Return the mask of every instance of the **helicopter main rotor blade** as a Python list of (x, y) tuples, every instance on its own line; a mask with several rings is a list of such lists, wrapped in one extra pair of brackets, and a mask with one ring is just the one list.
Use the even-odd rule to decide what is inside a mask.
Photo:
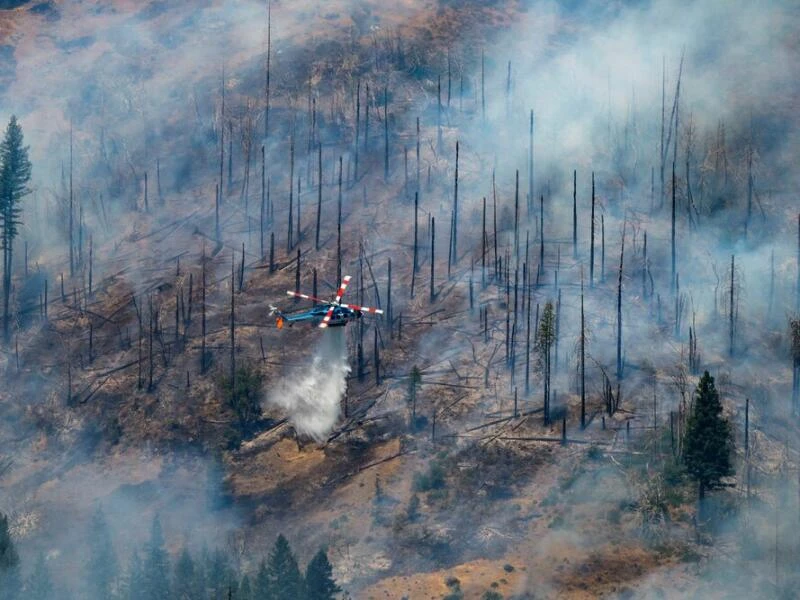
[(324, 303), (328, 303), (328, 301), (320, 299), (310, 295), (298, 292), (292, 291), (287, 290), (286, 292), (288, 296), (311, 300)]
[(379, 309), (368, 307), (366, 307), (349, 304), (341, 304), (340, 306), (354, 310), (371, 314), (382, 314), (385, 312), (381, 309)]
[(352, 277), (348, 275), (344, 276), (334, 301), (337, 304), (339, 304), (344, 293)]
[(328, 310), (319, 325), (320, 328), (327, 328), (330, 320), (333, 314), (335, 306), (331, 304), (328, 309)]

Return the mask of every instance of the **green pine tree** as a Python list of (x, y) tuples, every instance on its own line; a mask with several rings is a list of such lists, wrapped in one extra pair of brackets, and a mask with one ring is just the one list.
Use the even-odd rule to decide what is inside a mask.
[(324, 549), (320, 549), (307, 566), (305, 580), (306, 596), (307, 600), (333, 600), (337, 593), (342, 590), (337, 586), (332, 574), (332, 567)]
[(254, 598), (249, 577), (246, 573), (242, 579), (239, 591), (238, 600), (254, 600)]
[(40, 553), (35, 564), (33, 571), (30, 576), (26, 585), (24, 598), (27, 600), (54, 600), (53, 586), (49, 570), (46, 564), (44, 555)]
[(688, 420), (684, 440), (684, 450), (683, 459), (690, 475), (697, 481), (700, 500), (704, 498), (706, 490), (711, 489), (719, 483), (721, 478), (733, 474), (731, 455), (733, 447), (733, 438), (730, 424), (722, 415), (722, 406), (712, 378), (706, 370), (698, 383), (692, 412)]
[(3, 327), (4, 339), (8, 341), (10, 333), (10, 300), (13, 246), (21, 220), (21, 199), (31, 192), (28, 186), (31, 175), (31, 164), (28, 157), (28, 147), (24, 146), (22, 130), (15, 116), (11, 116), (4, 138), (0, 146), (0, 220), (2, 227), (0, 241), (3, 251)]
[(271, 600), (271, 594), (269, 584), (269, 572), (265, 561), (262, 559), (260, 563), (258, 573), (257, 573), (254, 585), (254, 600)]
[(268, 575), (271, 600), (296, 600), (302, 596), (302, 578), (297, 561), (291, 550), (288, 542), (283, 535), (279, 535), (268, 560)]
[(207, 559), (207, 563), (208, 584), (211, 600), (225, 600), (228, 596), (230, 584), (229, 570), (227, 557), (223, 551), (217, 549)]
[(536, 339), (536, 348), (538, 356), (538, 367), (542, 375), (543, 381), (544, 411), (544, 419), (545, 425), (550, 425), (550, 392), (551, 370), (551, 349), (555, 341), (555, 314), (552, 301), (548, 300), (545, 306), (540, 320), (537, 338)]
[(188, 549), (184, 547), (176, 563), (174, 571), (172, 594), (172, 598), (179, 600), (193, 600), (201, 596), (195, 564)]
[(88, 532), (89, 540), (89, 554), (86, 566), (86, 578), (90, 598), (94, 600), (104, 600), (113, 597), (114, 586), (118, 571), (118, 565), (107, 521), (101, 507), (99, 505), (92, 518)]
[(10, 600), (17, 597), (20, 587), (19, 566), (20, 560), (10, 533), (8, 518), (0, 512), (0, 590), (2, 590), (5, 598)]
[(138, 600), (145, 597), (145, 581), (142, 560), (137, 550), (134, 550), (131, 556), (129, 565), (124, 598), (128, 600)]
[(164, 539), (159, 517), (157, 515), (153, 521), (150, 540), (146, 546), (146, 554), (143, 566), (143, 581), (144, 589), (141, 598), (145, 600), (168, 600), (170, 596), (169, 576), (170, 570), (169, 556), (164, 546)]

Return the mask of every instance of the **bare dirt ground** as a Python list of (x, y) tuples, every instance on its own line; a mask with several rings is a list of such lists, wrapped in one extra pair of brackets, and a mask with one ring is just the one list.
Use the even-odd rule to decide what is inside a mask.
[[(603, 420), (601, 393), (590, 393), (588, 430), (579, 431), (579, 397), (566, 361), (574, 364), (574, 340), (563, 340), (561, 350), (567, 445), (560, 445), (561, 421), (542, 425), (539, 385), (525, 398), (522, 360), (511, 384), (504, 357), (508, 288), (502, 283), (482, 286), (479, 260), (466, 243), (449, 276), (441, 247), (437, 249), (434, 302), (429, 297), (430, 251), (423, 249), (411, 299), (412, 205), (395, 155), (391, 188), (383, 186), (377, 144), (361, 162), (369, 173), (347, 185), (343, 222), (343, 270), (358, 277), (368, 303), (386, 291), (388, 260), (392, 259), (394, 295), (403, 322), (379, 328), (381, 378), (375, 382), (372, 327), (364, 337), (365, 373), (360, 381), (355, 371), (358, 324), (347, 328), (351, 372), (344, 414), (327, 442), (298, 439), (284, 413), (268, 404), (260, 432), (237, 447), (231, 443), (234, 414), (224, 403), (218, 384), (230, 352), (228, 325), (232, 273), (243, 259), (245, 279), (236, 293), (236, 360), (254, 365), (268, 387), (307, 362), (319, 332), (304, 326), (278, 332), (266, 308), (295, 286), (295, 252), (284, 249), (285, 204), (275, 204), (276, 270), (272, 272), (258, 245), (258, 167), (254, 169), (249, 209), (238, 204), (238, 173), (221, 218), (224, 243), (214, 240), (214, 179), (207, 172), (166, 193), (158, 210), (129, 212), (96, 219), (91, 293), (85, 270), (59, 285), (68, 268), (61, 246), (34, 245), (30, 259), (48, 273), (48, 319), (40, 318), (18, 340), (19, 353), (4, 352), (9, 388), (3, 391), (3, 435), (17, 460), (3, 484), (2, 509), (12, 508), (15, 533), (32, 544), (70, 537), (86, 520), (94, 503), (133, 497), (139, 521), (162, 510), (176, 541), (239, 535), (252, 558), (264, 554), (280, 531), (288, 536), (304, 560), (321, 545), (327, 545), (337, 579), (355, 598), (440, 598), (460, 587), (464, 598), (479, 598), (488, 590), (518, 598), (628, 597), (642, 589), (677, 599), (703, 589), (699, 572), (710, 551), (694, 542), (690, 493), (671, 504), (669, 533), (655, 540), (642, 535), (641, 496), (653, 471), (647, 453), (668, 453), (668, 441), (648, 433), (650, 393), (645, 374), (635, 374), (622, 411)], [(53, 91), (63, 79), (63, 60), (90, 69), (105, 64), (111, 73), (126, 50), (152, 75), (134, 93), (168, 87), (171, 70), (154, 68), (156, 58), (193, 85), (217, 76), (216, 67), (190, 57), (206, 57), (205, 35), (235, 40), (227, 57), (229, 102), (241, 104), (242, 89), (253, 82), (264, 48), (262, 28), (224, 29), (223, 3), (211, 2), (194, 35), (168, 39), (185, 13), (133, 2), (80, 2), (43, 2), (39, 11), (24, 7), (0, 16), (0, 45), (13, 46), (18, 66), (12, 78), (0, 72), (0, 84), (30, 111), (23, 117), (28, 137), (49, 142), (33, 149), (33, 157), (53, 166), (63, 160), (69, 100)], [(381, 33), (396, 32), (421, 52), (442, 55), (452, 43), (477, 43), (512, 25), (521, 7), (514, 3), (405, 2), (324, 3), (274, 2), (275, 37), (292, 56), (314, 55), (324, 40), (368, 46)], [(312, 267), (317, 270), (322, 297), (335, 290), (336, 148), (324, 149), (322, 249), (313, 249), (316, 186), (303, 179), (301, 228), (301, 289), (310, 291)], [(419, 236), (428, 240), (427, 215), (435, 215), (439, 239), (446, 238), (452, 161), (433, 148), (437, 127), (425, 123), (423, 157), (436, 182), (424, 196)], [(432, 78), (422, 77), (395, 89), (390, 112), (411, 112), (417, 93), (435, 94)], [(488, 159), (469, 146), (462, 148), (460, 173), (466, 187), (486, 176)], [(211, 368), (201, 373), (200, 290), (204, 256), (208, 283), (206, 344), (212, 355)], [(133, 35), (128, 46), (95, 39), (92, 31), (128, 31), (138, 19), (147, 19), (153, 40)], [(160, 140), (158, 153), (167, 163), (181, 153), (214, 164), (215, 149), (184, 150), (182, 139)], [(415, 364), (421, 369), (418, 415), (426, 418), (419, 428), (409, 427), (408, 375)], [(781, 464), (780, 443), (754, 433), (765, 473), (775, 473)], [(102, 123), (95, 114), (75, 134), (76, 145), (89, 154)], [(481, 212), (474, 203), (464, 217), (463, 239), (481, 239)], [(415, 480), (438, 463), (445, 471), (444, 483), (425, 490)], [(558, 267), (575, 275), (575, 262), (548, 249), (547, 279)], [(160, 324), (155, 345), (138, 334), (152, 311)], [(306, 102), (300, 95), (277, 97), (275, 114)], [(728, 413), (739, 418), (744, 395), (730, 387)], [(174, 506), (196, 505), (209, 522), (198, 524)], [(456, 122), (443, 129), (444, 147), (452, 148), (459, 134)], [(346, 101), (337, 94), (319, 97), (320, 112)], [(287, 138), (268, 151), (277, 164), (287, 153)], [(87, 210), (105, 212), (86, 183)], [(191, 113), (194, 98), (163, 101)], [(598, 338), (612, 324), (604, 315), (593, 322)], [(543, 283), (534, 304), (553, 297), (555, 291)], [(612, 277), (597, 293), (612, 305)], [(209, 492), (223, 496), (222, 508), (209, 509)], [(665, 368), (655, 374), (663, 388), (673, 384)], [(413, 496), (420, 499), (419, 515), (406, 518)], [(406, 131), (398, 141), (412, 150), (415, 137)], [(132, 119), (146, 120), (132, 95)], [(633, 298), (634, 312), (651, 310), (641, 298)], [(283, 199), (286, 174), (273, 175)], [(485, 330), (479, 319), (484, 308), (493, 317)], [(140, 527), (126, 541), (140, 542), (146, 532)], [(167, 112), (177, 128), (188, 118)], [(186, 302), (193, 302), (193, 319), (184, 319)], [(634, 423), (634, 442), (627, 441), (627, 422)], [(63, 197), (50, 205), (50, 211), (63, 210)], [(228, 10), (247, 10), (247, 3), (236, 2)], [(576, 275), (563, 286), (579, 289)], [(59, 146), (59, 161), (47, 155)]]

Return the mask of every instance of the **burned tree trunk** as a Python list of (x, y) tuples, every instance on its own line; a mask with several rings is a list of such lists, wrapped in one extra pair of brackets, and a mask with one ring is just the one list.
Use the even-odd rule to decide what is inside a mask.
[(605, 237), (604, 218), (604, 214), (601, 214), (601, 275), (600, 279), (601, 283), (605, 283)]
[(384, 91), (384, 182), (388, 181), (389, 173), (389, 145), (388, 122), (388, 90), (385, 86)]
[(442, 147), (442, 120), (441, 115), (442, 111), (441, 92), (441, 75), (439, 75), (437, 81), (437, 152), (440, 152)]
[[(70, 121), (70, 137), (69, 142), (70, 146), (69, 155), (69, 247), (70, 269), (70, 277), (74, 276), (75, 265), (74, 254), (74, 208), (73, 185), (73, 130), (72, 121)], [(63, 274), (62, 276), (62, 289), (63, 287)], [(63, 288), (62, 295), (63, 297)]]
[(451, 210), (449, 243), (448, 250), (447, 275), (448, 282), (450, 279), (451, 275), (451, 271), (453, 248), (453, 238), (454, 218), (454, 214)]
[(575, 169), (573, 172), (573, 259), (577, 260), (577, 199), (576, 201), (577, 193), (577, 172)]
[(374, 329), (374, 338), (373, 351), (375, 374), (375, 381), (376, 385), (380, 385), (381, 380), (380, 377), (380, 361), (378, 339), (378, 331), (376, 326)]
[(418, 116), (416, 119), (416, 190), (418, 194), (420, 190), (420, 177), (421, 173), (420, 152), (420, 120)]
[(364, 149), (365, 155), (368, 151), (369, 139), (369, 132), (370, 112), (369, 108), (370, 104), (369, 83), (366, 84), (365, 103), (365, 122), (364, 145)]
[(481, 285), (482, 289), (486, 289), (486, 263), (487, 243), (486, 220), (486, 198), (483, 196), (482, 213), (482, 224), (481, 253)]
[(205, 373), (206, 367), (206, 266), (205, 245), (203, 249), (201, 261), (201, 309), (201, 346), (200, 369), (201, 373)]
[(414, 233), (413, 252), (411, 282), (411, 298), (414, 298), (416, 273), (418, 269), (418, 192), (415, 192), (414, 207)]
[(581, 311), (580, 358), (580, 382), (581, 404), (581, 428), (585, 430), (586, 402), (585, 373), (585, 344), (586, 340), (585, 333), (584, 293), (583, 284), (583, 277), (581, 277)]
[(342, 157), (340, 154), (339, 161), (338, 184), (337, 220), (337, 281), (341, 282), (342, 278), (341, 240), (342, 205)]
[(457, 139), (456, 144), (455, 171), (454, 180), (454, 191), (453, 214), (452, 259), (453, 263), (457, 263), (458, 259), (457, 248), (458, 222), (458, 186), (459, 164), (459, 143)]
[(318, 252), (320, 245), (321, 214), (322, 196), (322, 147), (320, 143), (318, 146), (318, 197), (316, 217), (315, 244), (315, 248)]
[(528, 396), (530, 392), (530, 385), (529, 381), (530, 375), (530, 360), (531, 350), (530, 346), (531, 340), (531, 303), (529, 298), (527, 304), (526, 329), (526, 353), (525, 376), (525, 395)]
[(392, 327), (392, 262), (390, 257), (388, 260), (387, 290), (386, 313), (386, 318), (388, 327), (391, 335)]
[(241, 259), (240, 263), (238, 282), (238, 290), (240, 294), (243, 289), (244, 282), (245, 268), (245, 245), (243, 242), (242, 245)]
[(274, 232), (270, 232), (270, 239), (269, 262), (269, 272), (272, 273), (275, 268), (274, 256), (275, 252), (275, 241)]
[(260, 215), (260, 227), (259, 231), (260, 239), (260, 254), (262, 261), (265, 256), (264, 237), (264, 227), (266, 204), (266, 193), (265, 176), (266, 172), (265, 161), (265, 146), (261, 145), (261, 158), (262, 162), (261, 175), (261, 192)]
[(493, 235), (494, 257), (494, 279), (497, 280), (500, 275), (500, 267), (498, 255), (497, 217), (497, 203), (495, 183), (495, 175), (493, 170), (492, 177), (493, 201)]
[[(358, 181), (359, 153), (360, 127), (361, 97), (361, 82), (359, 77), (357, 82), (356, 99), (355, 131), (354, 144), (354, 170), (353, 177), (354, 181)], [(320, 179), (319, 183), (321, 187), (321, 156), (320, 159)], [(320, 145), (320, 155), (321, 153), (321, 143)]]
[(528, 196), (527, 200), (528, 214), (530, 213), (534, 200), (534, 112), (531, 108), (530, 115), (529, 136), (528, 171)]
[(293, 233), (294, 229), (293, 216), (293, 204), (294, 182), (294, 159), (295, 147), (294, 136), (292, 136), (290, 140), (290, 165), (289, 188), (288, 226), (287, 243), (287, 254), (290, 253), (294, 246), (293, 241)]
[(221, 241), (220, 214), (220, 187), (218, 182), (215, 187), (215, 237), (217, 241)]
[(592, 186), (591, 201), (590, 246), (590, 259), (589, 263), (590, 287), (593, 287), (594, 268), (595, 224), (595, 187), (594, 172), (592, 172)]
[(155, 317), (153, 310), (153, 305), (152, 296), (148, 296), (149, 316), (148, 352), (149, 367), (148, 372), (148, 384), (147, 391), (150, 392), (153, 390), (153, 377), (154, 371), (153, 348)]
[(228, 126), (229, 138), (228, 167), (227, 190), (229, 196), (231, 193), (233, 176), (232, 178), (233, 163), (232, 165), (233, 140), (232, 130), (233, 128), (233, 124), (232, 120), (228, 120)]
[(797, 261), (797, 276), (795, 294), (795, 313), (800, 313), (800, 213), (798, 213), (798, 232)]
[(623, 371), (622, 346), (622, 283), (624, 259), (625, 229), (626, 224), (624, 222), (621, 242), (620, 261), (618, 276), (617, 305), (617, 342), (616, 375), (618, 383), (622, 379)]
[(733, 356), (734, 352), (735, 326), (735, 315), (736, 311), (735, 302), (735, 258), (733, 254), (731, 257), (730, 279), (729, 300), (729, 356)]
[(645, 300), (647, 297), (647, 271), (648, 267), (647, 256), (647, 231), (644, 231), (643, 250), (642, 269), (641, 273), (642, 285), (642, 296)]
[(159, 204), (163, 206), (164, 202), (163, 200), (161, 183), (160, 170), (160, 159), (161, 158), (157, 157), (156, 161), (157, 191), (157, 195)]
[(800, 317), (796, 317), (789, 320), (791, 341), (793, 371), (792, 372), (792, 411), (795, 416), (800, 415)]
[(219, 125), (220, 141), (220, 152), (219, 173), (217, 200), (218, 198), (218, 204), (222, 204), (222, 203), (224, 168), (224, 133), (225, 111), (225, 67), (223, 62), (222, 71), (221, 94), (221, 108)]
[(676, 193), (675, 164), (673, 160), (672, 171), (672, 200), (671, 223), (671, 289), (674, 289), (676, 272)]
[(267, 4), (268, 12), (267, 45), (266, 66), (265, 89), (265, 100), (264, 123), (264, 135), (265, 141), (269, 136), (269, 120), (271, 83), (270, 80), (271, 71), (270, 67), (271, 57), (271, 1), (268, 0)]
[(516, 170), (515, 175), (515, 190), (514, 213), (514, 254), (518, 265), (519, 258), (519, 187), (519, 170)]
[(231, 388), (231, 399), (234, 399), (236, 395), (236, 384), (235, 377), (236, 373), (235, 364), (235, 291), (234, 280), (235, 258), (232, 252), (231, 261), (231, 284), (230, 307), (230, 323), (229, 327), (230, 331), (230, 354), (229, 377)]
[(435, 298), (434, 287), (435, 256), (435, 217), (431, 216), (431, 240), (430, 263), (430, 302), (433, 302)]
[(88, 279), (88, 295), (91, 297), (93, 293), (93, 236), (90, 235), (89, 240), (89, 256)]

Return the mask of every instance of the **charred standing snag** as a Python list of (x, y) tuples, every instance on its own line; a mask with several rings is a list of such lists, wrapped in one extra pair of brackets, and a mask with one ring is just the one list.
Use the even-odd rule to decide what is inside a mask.
[(431, 217), (431, 241), (430, 264), (430, 302), (433, 302), (435, 298), (434, 287), (434, 279), (435, 257), (435, 217)]
[(337, 281), (342, 281), (342, 261), (341, 238), (342, 208), (342, 157), (340, 154), (339, 159), (338, 184), (337, 220)]
[(412, 298), (414, 297), (416, 275), (418, 268), (418, 192), (415, 192), (414, 205), (414, 223), (413, 227), (414, 233), (413, 249), (411, 289), (410, 293)]
[(622, 340), (622, 287), (624, 252), (626, 228), (627, 223), (624, 223), (621, 241), (620, 258), (620, 263), (618, 275), (617, 306), (617, 347), (616, 370), (616, 376), (618, 382), (622, 379), (623, 373)]
[(260, 215), (259, 231), (260, 255), (262, 261), (265, 256), (264, 237), (264, 229), (266, 205), (266, 194), (265, 175), (266, 171), (265, 150), (265, 146), (261, 145), (261, 152), (262, 167), (261, 172), (261, 192)]
[(384, 181), (387, 182), (389, 175), (389, 145), (388, 122), (388, 88), (384, 87), (384, 92)]
[(581, 428), (585, 430), (586, 424), (585, 418), (586, 416), (586, 398), (585, 375), (585, 342), (586, 344), (585, 327), (584, 298), (583, 276), (581, 274), (581, 315), (580, 319), (581, 323), (580, 342), (580, 384), (581, 406)]
[[(361, 95), (361, 81), (359, 78), (357, 82), (356, 99), (355, 130), (354, 143), (354, 172), (353, 177), (356, 182), (359, 176), (359, 152), (360, 130)], [(321, 187), (321, 157), (320, 160), (320, 179), (319, 184)], [(320, 145), (320, 155), (321, 153), (321, 143)]]
[(528, 186), (527, 209), (528, 215), (531, 212), (534, 200), (534, 112), (531, 108), (530, 115), (529, 138), (528, 161)]
[(315, 250), (319, 251), (320, 245), (321, 214), (322, 208), (322, 147), (320, 143), (318, 146), (318, 190), (315, 237)]
[(458, 258), (457, 247), (458, 223), (458, 183), (459, 147), (459, 142), (456, 141), (455, 167), (454, 184), (453, 218), (453, 225), (452, 229), (453, 233), (452, 238), (452, 257), (453, 263), (457, 263)]
[(269, 139), (270, 96), (271, 88), (270, 89), (271, 61), (271, 0), (267, 0), (267, 47), (266, 58), (265, 81), (265, 98), (264, 121), (264, 136), (265, 140)]
[(574, 170), (573, 173), (573, 259), (577, 260), (577, 190), (577, 170)]
[(290, 253), (294, 246), (293, 237), (294, 226), (293, 219), (293, 204), (294, 182), (294, 158), (295, 150), (294, 137), (292, 136), (290, 140), (290, 164), (289, 187), (288, 218), (287, 252), (287, 254)]
[(594, 268), (595, 224), (595, 187), (594, 172), (592, 172), (592, 182), (591, 205), (590, 232), (590, 256), (589, 263), (590, 287), (594, 287)]
[(795, 416), (800, 415), (800, 317), (795, 317), (790, 319), (789, 324), (791, 344), (792, 362), (792, 411)]
[(675, 164), (673, 161), (672, 170), (672, 202), (671, 225), (671, 289), (674, 290), (676, 273), (676, 189), (675, 168)]

